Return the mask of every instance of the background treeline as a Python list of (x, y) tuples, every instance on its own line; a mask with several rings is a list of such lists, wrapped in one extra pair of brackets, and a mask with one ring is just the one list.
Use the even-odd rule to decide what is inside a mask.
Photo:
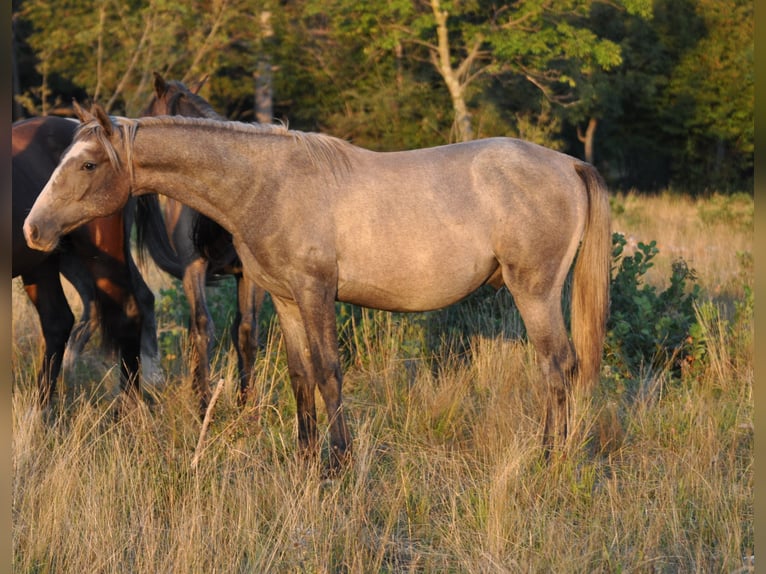
[(153, 70), (190, 84), (207, 77), (201, 93), (223, 114), (242, 121), (281, 119), (296, 129), (324, 131), (378, 150), (405, 149), (498, 135), (520, 136), (594, 162), (613, 188), (652, 190), (670, 188), (690, 194), (752, 190), (754, 82), (753, 1), (747, 0), (519, 0), (505, 3), (481, 0), (119, 0), (13, 0), (14, 118), (66, 112), (72, 98), (98, 100), (114, 114), (139, 115), (151, 96)]

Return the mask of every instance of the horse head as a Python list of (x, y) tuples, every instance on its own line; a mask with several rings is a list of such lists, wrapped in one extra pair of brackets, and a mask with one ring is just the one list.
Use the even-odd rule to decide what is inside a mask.
[(135, 122), (112, 120), (102, 107), (96, 104), (88, 111), (84, 111), (75, 101), (74, 109), (82, 123), (70, 147), (65, 153), (27, 216), (23, 227), (26, 240), (31, 248), (48, 252), (55, 248), (61, 236), (97, 217), (112, 215), (126, 204), (130, 195), (132, 175), (131, 146), (135, 127)]
[(163, 76), (154, 71), (154, 96), (143, 112), (142, 116), (178, 115), (192, 117), (206, 117), (216, 119), (222, 119), (206, 100), (197, 94), (207, 80), (207, 76), (191, 89), (181, 82), (174, 80), (165, 80)]

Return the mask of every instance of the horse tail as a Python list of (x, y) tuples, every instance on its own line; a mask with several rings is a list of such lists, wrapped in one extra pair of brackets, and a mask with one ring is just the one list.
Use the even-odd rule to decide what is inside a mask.
[(150, 255), (153, 261), (164, 271), (174, 277), (181, 278), (184, 272), (183, 264), (170, 242), (158, 198), (154, 193), (137, 197), (135, 218), (136, 228), (136, 241), (140, 263), (144, 265), (146, 261), (146, 253)]
[(591, 389), (598, 381), (606, 331), (606, 324), (609, 311), (609, 297), (611, 242), (610, 207), (607, 188), (603, 179), (595, 168), (589, 164), (582, 163), (575, 166), (575, 170), (583, 181), (587, 190), (588, 204), (584, 234), (574, 270), (571, 307), (572, 338), (578, 362), (575, 384), (581, 389)]
[(195, 251), (208, 261), (208, 270), (213, 274), (219, 273), (223, 270), (242, 267), (235, 249), (234, 250), (232, 234), (213, 220), (197, 212), (194, 222), (192, 237)]

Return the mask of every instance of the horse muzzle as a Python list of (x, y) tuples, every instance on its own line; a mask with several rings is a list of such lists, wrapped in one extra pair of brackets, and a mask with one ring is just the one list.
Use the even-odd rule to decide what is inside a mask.
[(45, 233), (44, 228), (36, 223), (32, 222), (27, 218), (24, 223), (23, 228), (24, 235), (28, 246), (32, 249), (47, 252), (53, 251), (57, 245), (60, 235), (57, 233)]

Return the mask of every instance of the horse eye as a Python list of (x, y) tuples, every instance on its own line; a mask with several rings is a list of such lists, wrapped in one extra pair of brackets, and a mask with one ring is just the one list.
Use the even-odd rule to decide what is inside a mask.
[(85, 171), (93, 171), (96, 167), (96, 163), (88, 161), (86, 161), (82, 163), (81, 169)]

